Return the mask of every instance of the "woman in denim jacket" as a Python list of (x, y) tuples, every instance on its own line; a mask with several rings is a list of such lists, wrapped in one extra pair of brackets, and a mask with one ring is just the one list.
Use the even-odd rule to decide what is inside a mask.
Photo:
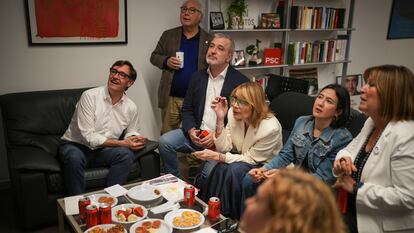
[(329, 184), (335, 183), (335, 178), (332, 173), (332, 167), (337, 153), (349, 143), (352, 139), (352, 135), (344, 126), (348, 120), (350, 111), (350, 98), (348, 93), (342, 86), (335, 84), (331, 84), (323, 88), (315, 100), (312, 112), (312, 116), (303, 116), (298, 118), (288, 140), (279, 153), (271, 161), (260, 168), (256, 168), (249, 171), (243, 179), (242, 186), (242, 194), (241, 213), (244, 209), (244, 200), (255, 194), (258, 186), (264, 180), (274, 175), (277, 170), (288, 166), (292, 164), (296, 167), (300, 167)]

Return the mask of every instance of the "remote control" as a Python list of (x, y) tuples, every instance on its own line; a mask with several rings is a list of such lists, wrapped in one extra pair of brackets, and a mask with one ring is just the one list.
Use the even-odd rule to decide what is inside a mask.
[(159, 185), (168, 183), (172, 183), (178, 181), (178, 178), (173, 176), (170, 177), (162, 178), (161, 178), (149, 181), (149, 184), (152, 185)]

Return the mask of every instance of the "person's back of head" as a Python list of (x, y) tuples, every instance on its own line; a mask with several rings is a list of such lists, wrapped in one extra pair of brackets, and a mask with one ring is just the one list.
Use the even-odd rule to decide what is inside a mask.
[[(333, 232), (338, 233), (345, 233), (345, 228), (341, 216), (334, 197), (330, 188), (321, 180), (299, 169), (281, 169), (271, 178), (266, 181), (260, 186), (267, 186), (268, 205), (271, 215), (267, 223), (261, 227), (257, 227), (255, 232), (266, 233), (329, 233)], [(267, 187), (258, 187), (264, 189)], [(259, 229), (263, 229), (261, 232)]]

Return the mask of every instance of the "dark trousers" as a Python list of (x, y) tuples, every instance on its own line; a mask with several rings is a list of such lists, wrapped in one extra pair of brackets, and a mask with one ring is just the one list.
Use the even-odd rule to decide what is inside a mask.
[(117, 184), (121, 184), (125, 183), (133, 163), (133, 158), (134, 152), (128, 148), (124, 147), (113, 147), (101, 148), (93, 150), (86, 146), (72, 142), (63, 142), (59, 148), (59, 158), (63, 166), (64, 179), (68, 195), (76, 195), (85, 192), (85, 168), (102, 167), (108, 167), (109, 171), (106, 182), (106, 186), (111, 186)]

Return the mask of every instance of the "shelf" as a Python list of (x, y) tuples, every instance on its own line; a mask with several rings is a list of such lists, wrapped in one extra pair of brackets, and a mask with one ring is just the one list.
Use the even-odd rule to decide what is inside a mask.
[(243, 32), (282, 32), (291, 31), (291, 29), (230, 29), (214, 30), (210, 29), (210, 32)]
[(309, 63), (297, 64), (287, 65), (287, 67), (294, 67), (307, 66), (324, 65), (334, 64), (345, 63), (349, 63), (352, 61), (348, 60), (340, 60), (340, 61), (324, 62)]
[(247, 66), (237, 66), (232, 68), (235, 68), (237, 70), (249, 70), (262, 69), (279, 68), (286, 67), (290, 65), (282, 64), (280, 65), (263, 65)]
[(295, 32), (303, 32), (314, 31), (318, 32), (329, 31), (355, 31), (355, 28), (336, 28), (332, 29), (287, 29), (288, 31)]

